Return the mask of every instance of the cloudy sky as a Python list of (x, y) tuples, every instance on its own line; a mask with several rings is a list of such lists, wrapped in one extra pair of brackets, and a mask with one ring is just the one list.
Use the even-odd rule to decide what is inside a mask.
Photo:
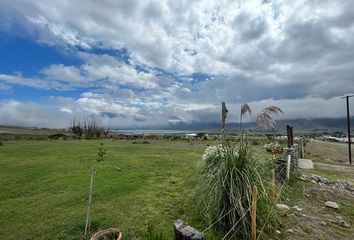
[(285, 111), (283, 118), (345, 117), (345, 103), (339, 96), (354, 93), (354, 0), (251, 1), (195, 0), (164, 1), (160, 0), (88, 0), (78, 1), (62, 0), (58, 1), (40, 0), (0, 0), (0, 124), (52, 127), (66, 127), (70, 119), (92, 114), (99, 116), (105, 125), (113, 127), (158, 126), (180, 123), (205, 122), (219, 122), (221, 101), (225, 101), (230, 111), (229, 121), (236, 121), (241, 103), (248, 102), (255, 113), (266, 105), (278, 105)]

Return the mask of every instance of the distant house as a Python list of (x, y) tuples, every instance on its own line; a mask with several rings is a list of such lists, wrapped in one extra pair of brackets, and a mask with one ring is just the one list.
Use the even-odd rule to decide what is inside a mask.
[(324, 136), (324, 139), (331, 141), (339, 142), (348, 143), (348, 141), (349, 141), (347, 137), (340, 137), (342, 138), (329, 136)]
[(185, 135), (185, 139), (189, 139), (187, 140), (193, 139), (197, 139), (198, 137), (196, 133), (188, 133), (186, 134)]

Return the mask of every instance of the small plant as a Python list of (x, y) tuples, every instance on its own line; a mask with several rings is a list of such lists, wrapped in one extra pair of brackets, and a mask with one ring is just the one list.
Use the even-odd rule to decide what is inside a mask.
[(103, 162), (105, 154), (106, 154), (106, 149), (103, 148), (103, 143), (100, 143), (100, 144), (97, 155), (96, 162), (99, 163)]
[(162, 233), (161, 231), (157, 231), (153, 225), (149, 222), (148, 225), (148, 240), (167, 240), (171, 239), (169, 238)]
[(100, 143), (100, 147), (99, 145), (97, 156), (96, 159), (96, 164), (93, 165), (91, 174), (90, 185), (89, 199), (88, 204), (86, 220), (85, 229), (85, 237), (90, 230), (91, 224), (91, 217), (92, 199), (93, 189), (94, 181), (94, 177), (96, 173), (96, 165), (99, 164), (104, 161), (104, 157), (106, 153), (106, 149), (103, 148), (103, 143)]

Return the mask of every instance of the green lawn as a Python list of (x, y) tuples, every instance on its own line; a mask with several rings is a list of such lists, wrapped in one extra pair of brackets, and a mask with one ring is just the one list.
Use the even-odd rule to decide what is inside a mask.
[[(85, 222), (91, 167), (94, 163), (101, 141), (107, 151), (105, 160), (97, 172), (95, 179), (92, 220), (94, 230), (112, 227), (118, 227), (122, 230), (124, 239), (147, 239), (147, 227), (149, 222), (153, 223), (156, 229), (161, 230), (166, 234), (172, 236), (173, 221), (181, 218), (202, 231), (208, 226), (200, 217), (200, 212), (194, 211), (196, 204), (194, 192), (197, 181), (199, 161), (206, 146), (214, 142), (194, 141), (192, 144), (186, 141), (172, 141), (162, 140), (150, 141), (152, 144), (132, 144), (132, 141), (102, 140), (59, 141), (16, 141), (6, 142), (0, 148), (0, 235), (5, 239), (82, 239)], [(324, 199), (319, 198), (324, 190), (295, 178), (287, 188), (286, 201), (290, 206), (300, 205), (308, 215), (318, 216), (319, 220), (306, 222), (308, 229), (301, 228), (304, 218), (283, 220), (294, 225), (278, 226), (283, 231), (288, 227), (296, 228), (299, 232), (297, 235), (305, 239), (315, 239), (321, 229), (318, 222), (324, 217), (317, 211), (322, 208)], [(307, 148), (307, 157), (314, 159), (316, 168), (310, 171), (325, 176), (329, 170), (316, 167), (316, 163), (335, 163), (339, 154), (344, 154), (341, 146), (331, 145), (331, 150), (327, 150), (320, 145), (313, 146), (309, 144)], [(352, 199), (340, 194), (337, 200), (342, 206), (340, 213), (349, 224), (354, 224)], [(268, 161), (272, 154), (266, 154), (262, 145), (253, 146), (255, 157)], [(332, 224), (325, 233), (341, 236)], [(346, 175), (341, 171), (330, 173), (337, 179)], [(340, 233), (347, 236), (352, 232), (341, 229)], [(272, 238), (283, 239), (283, 234)], [(207, 235), (208, 239), (220, 239)], [(261, 239), (269, 239), (264, 234)], [(119, 172), (115, 167), (121, 168)], [(327, 152), (332, 151), (332, 156)]]
[[(167, 141), (151, 142), (151, 144), (133, 144), (128, 141), (115, 141), (84, 140), (80, 141), (22, 141), (6, 142), (0, 149), (0, 235), (5, 239), (81, 239), (85, 221), (90, 177), (90, 167), (95, 161), (99, 145), (102, 141), (107, 150), (107, 154), (101, 168), (99, 168), (95, 178), (93, 211), (92, 216), (93, 226), (97, 228), (119, 227), (123, 232), (125, 239), (142, 238), (146, 237), (147, 222), (152, 222), (156, 224), (156, 228), (172, 232), (172, 225), (174, 220), (181, 218), (187, 221), (193, 221), (190, 209), (194, 207), (191, 196), (196, 179), (198, 162), (206, 145), (205, 141), (192, 145), (187, 142)], [(120, 172), (114, 166), (120, 167)]]

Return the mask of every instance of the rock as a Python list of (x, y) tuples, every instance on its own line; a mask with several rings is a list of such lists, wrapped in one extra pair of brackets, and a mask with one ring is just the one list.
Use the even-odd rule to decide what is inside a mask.
[(292, 208), (299, 212), (302, 212), (303, 209), (297, 206), (295, 206)]
[(326, 226), (328, 224), (324, 221), (322, 221), (319, 223), (323, 226)]
[(316, 184), (317, 182), (315, 180), (311, 180), (311, 183)]
[(308, 177), (306, 175), (302, 174), (301, 173), (300, 180), (304, 181), (308, 181)]
[(276, 204), (277, 209), (284, 210), (292, 210), (289, 208), (290, 207), (284, 204)]
[(204, 236), (203, 233), (202, 233), (188, 225), (186, 223), (181, 220), (177, 220), (174, 224), (175, 233), (176, 237), (176, 240), (204, 240)]
[(119, 229), (115, 228), (109, 228), (111, 229), (102, 230), (96, 233), (92, 236), (90, 240), (97, 240), (110, 239), (121, 240), (122, 238), (122, 234)]
[(335, 209), (339, 209), (339, 207), (337, 203), (335, 202), (327, 201), (325, 204), (326, 207)]
[(327, 182), (327, 179), (324, 178), (318, 175), (312, 175), (311, 178), (313, 180), (316, 182), (320, 183), (324, 183), (323, 184)]
[(342, 183), (338, 182), (335, 182), (334, 185), (337, 189), (341, 191), (345, 190), (345, 188)]
[(349, 228), (349, 224), (344, 221), (344, 220), (340, 218), (341, 219), (337, 219), (336, 223), (337, 225), (342, 227)]

